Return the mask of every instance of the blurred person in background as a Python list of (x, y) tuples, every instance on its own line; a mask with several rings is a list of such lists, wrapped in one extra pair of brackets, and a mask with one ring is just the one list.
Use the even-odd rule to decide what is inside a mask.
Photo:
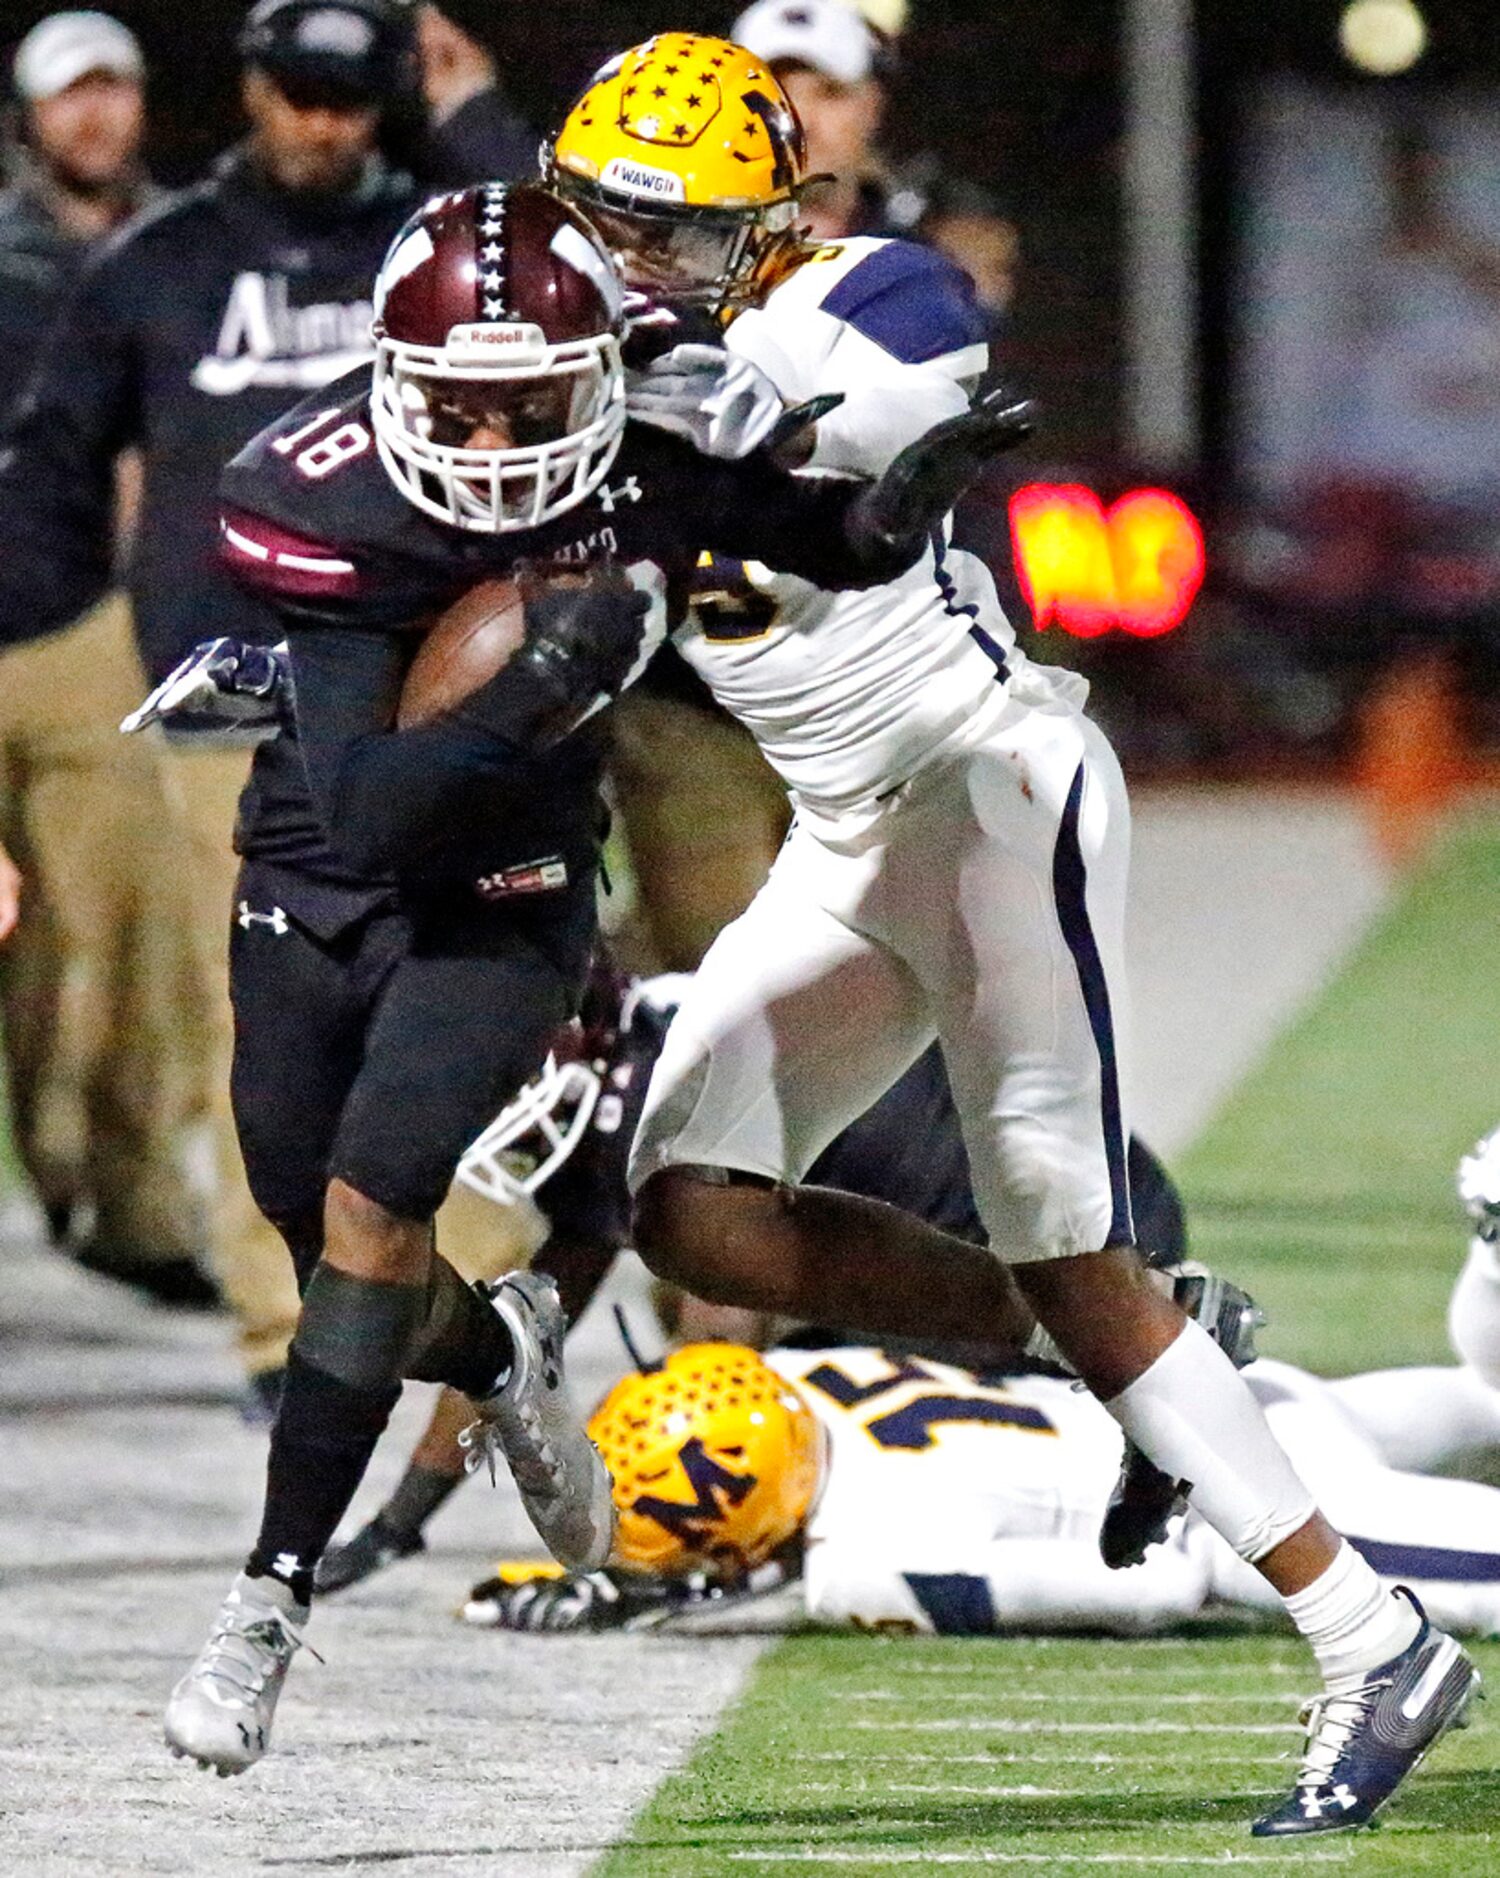
[(896, 167), (881, 152), (879, 141), (887, 110), (887, 84), (896, 64), (892, 34), (904, 23), (904, 11), (856, 8), (849, 0), (758, 0), (735, 20), (728, 37), (765, 59), (800, 117), (806, 138), (808, 175), (829, 177), (803, 204), (803, 224), (812, 238), (830, 241), (856, 235), (898, 235), (924, 240), (963, 266), (974, 281), (980, 303), (997, 327), (1012, 301), (1019, 258), (1019, 233), (987, 190), (970, 179), (948, 179), (929, 155)]
[[(112, 478), (120, 453), (138, 445), (143, 456), (143, 514), (125, 572), (141, 654), (153, 681), (167, 674), (201, 638), (230, 631), (254, 643), (279, 630), (220, 570), (217, 557), (217, 476), (230, 456), (294, 402), (372, 356), (370, 284), (390, 239), (418, 200), (417, 184), (378, 153), (383, 114), (419, 86), (411, 14), (392, 0), (260, 0), (239, 34), (248, 135), (200, 183), (173, 196), (122, 234), (89, 267), (45, 343), (35, 374), (0, 443), (0, 628), (19, 638), (56, 637), (101, 600), (113, 578)], [(171, 859), (138, 885), (148, 895), (190, 894), (192, 934), (215, 1061), (212, 1089), (218, 1184), (213, 1236), (214, 1267), (239, 1320), (242, 1349), (254, 1386), (273, 1397), (299, 1303), (282, 1241), (260, 1217), (246, 1189), (227, 1101), (232, 1022), (227, 990), (227, 944), (236, 866), (230, 835), (249, 767), (249, 746), (233, 738), (173, 741), (167, 755), (186, 823)], [(78, 711), (69, 687), (52, 684), (45, 694), (65, 721)], [(141, 695), (135, 679), (112, 712), (116, 723)], [(113, 678), (119, 661), (101, 656), (92, 675)]]
[[(170, 1303), (207, 1304), (216, 1294), (196, 1262), (205, 1226), (183, 1169), (187, 1125), (205, 1101), (206, 1067), (179, 906), (173, 904), (163, 832), (168, 816), (158, 751), (122, 747), (115, 726), (142, 681), (126, 604), (108, 594), (83, 613), (47, 614), (29, 602), (0, 605), (0, 824), (33, 882), (30, 915), (0, 969), (0, 1002), (17, 1147), (58, 1243), (70, 1243), (82, 1261)], [(141, 161), (145, 75), (140, 47), (125, 26), (102, 12), (65, 12), (44, 18), (19, 44), (12, 75), (17, 108), (15, 181), (0, 197), (0, 406), (13, 405), (44, 334), (94, 248), (153, 195)], [(8, 862), (0, 899), (14, 925), (14, 870)], [(114, 491), (101, 490), (107, 551)]]
[(22, 877), (4, 846), (0, 843), (0, 943), (8, 938), (16, 928), (19, 918), (22, 887)]
[(154, 193), (140, 156), (145, 127), (144, 72), (141, 49), (129, 30), (105, 13), (81, 12), (55, 13), (35, 26), (18, 47), (12, 77), (18, 113), (11, 185), (0, 196), (0, 406), (10, 406), (21, 387), (56, 306), (76, 276), (90, 246), (144, 206)]
[(460, 187), (477, 180), (524, 180), (535, 172), (539, 136), (507, 99), (496, 58), (486, 42), (488, 0), (450, 0), (444, 9), (424, 3), (416, 11), (416, 32), (422, 91), (431, 138), (420, 160), (420, 179), (435, 186)]

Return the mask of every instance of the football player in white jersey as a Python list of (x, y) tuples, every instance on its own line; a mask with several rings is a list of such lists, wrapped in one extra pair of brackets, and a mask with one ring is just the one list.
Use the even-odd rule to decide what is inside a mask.
[[(937, 1036), (947, 1059), (984, 1224), (1047, 1332), (1120, 1426), (1277, 1593), (1314, 1650), (1325, 1681), (1295, 1789), (1252, 1828), (1273, 1837), (1365, 1823), (1468, 1703), (1477, 1672), (1407, 1592), (1392, 1594), (1319, 1512), (1246, 1386), (1208, 1336), (1150, 1287), (1133, 1250), (1125, 1151), (1123, 923), (1130, 815), (1114, 752), (1081, 711), (1082, 686), (1020, 657), (986, 571), (934, 531), (930, 553), (900, 582), (860, 597), (818, 595), (768, 570), (749, 569), (742, 609), (701, 610), (681, 649), (790, 785), (796, 822), (765, 888), (708, 953), (662, 1052), (635, 1149), (636, 1245), (656, 1272), (709, 1299), (918, 1339), (971, 1335), (1006, 1303), (987, 1257), (895, 1211), (799, 1183), (821, 1149)], [(553, 145), (548, 179), (586, 208), (635, 286), (728, 319), (728, 345), (768, 373), (788, 401), (840, 396), (818, 422), (810, 469), (870, 471), (931, 425), (962, 410), (982, 369), (982, 325), (959, 269), (903, 242), (798, 243), (801, 136), (771, 73), (739, 47), (686, 34), (662, 34), (606, 66), (575, 104)], [(695, 359), (678, 347), (655, 364), (664, 411), (680, 392), (685, 424), (713, 420), (713, 393), (694, 412)]]
[[(1270, 1610), (1275, 1594), (1213, 1531), (1191, 1513), (1139, 1571), (1110, 1572), (1093, 1540), (1120, 1458), (1121, 1430), (1093, 1398), (1055, 1376), (987, 1374), (869, 1348), (812, 1343), (755, 1352), (736, 1345), (695, 1343), (676, 1350), (659, 1369), (626, 1375), (598, 1408), (589, 1429), (611, 1466), (621, 1527), (614, 1569), (581, 1579), (514, 1562), (474, 1589), (463, 1612), (469, 1622), (536, 1631), (641, 1627), (756, 1629), (816, 1624), (946, 1634), (1084, 1629), (1141, 1635), (1184, 1620), (1213, 1602)], [(1466, 1480), (1425, 1476), (1460, 1455), (1500, 1448), (1500, 1397), (1464, 1367), (1398, 1371), (1328, 1383), (1291, 1365), (1262, 1359), (1244, 1373), (1278, 1437), (1383, 1578), (1413, 1583), (1437, 1622), (1474, 1635), (1500, 1635), (1500, 1490)], [(1380, 1393), (1400, 1386), (1424, 1445), (1414, 1458), (1379, 1411)]]

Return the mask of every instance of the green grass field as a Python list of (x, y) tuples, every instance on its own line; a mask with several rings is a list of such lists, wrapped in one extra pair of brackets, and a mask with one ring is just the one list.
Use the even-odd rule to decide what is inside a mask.
[[(1293, 1711), (1311, 1687), (1307, 1655), (1289, 1633), (1224, 1626), (1148, 1642), (800, 1637), (773, 1648), (718, 1732), (658, 1794), (596, 1878), (701, 1878), (717, 1873), (1037, 1870), (1069, 1875), (1265, 1866), (1469, 1878), (1500, 1872), (1500, 1733), (1485, 1721), (1444, 1741), (1377, 1832), (1286, 1846), (1251, 1841), (1244, 1828), (1261, 1801), (1289, 1784), (1300, 1742)], [(1198, 1252), (1256, 1289), (1274, 1316), (1263, 1348), (1328, 1372), (1445, 1357), (1443, 1309), (1464, 1241), (1451, 1183), (1456, 1156), (1496, 1118), (1497, 956), (1500, 951), (1500, 828), (1464, 829), (1418, 877), (1341, 975), (1240, 1090), (1180, 1167)], [(1500, 1687), (1500, 1644), (1477, 1649), (1492, 1686)]]

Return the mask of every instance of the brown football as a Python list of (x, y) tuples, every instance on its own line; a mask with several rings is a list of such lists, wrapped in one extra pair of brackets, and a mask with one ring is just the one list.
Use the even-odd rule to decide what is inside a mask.
[(427, 724), (451, 710), (501, 670), (521, 645), (524, 634), (524, 596), (519, 582), (499, 578), (478, 584), (440, 615), (426, 635), (405, 679), (397, 711), (398, 730)]

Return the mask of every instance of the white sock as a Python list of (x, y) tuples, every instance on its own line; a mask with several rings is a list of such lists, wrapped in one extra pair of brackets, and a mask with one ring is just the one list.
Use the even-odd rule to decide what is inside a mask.
[(1367, 1561), (1346, 1542), (1342, 1542), (1333, 1562), (1308, 1588), (1284, 1599), (1288, 1613), (1313, 1650), (1328, 1689), (1336, 1693), (1356, 1687), (1374, 1671), (1408, 1648), (1418, 1633), (1421, 1623), (1413, 1604), (1384, 1587)]
[(1491, 1245), (1476, 1236), (1471, 1242), (1468, 1258), (1450, 1299), (1448, 1323), (1450, 1339), (1457, 1354), (1491, 1388), (1500, 1389), (1500, 1245)]
[(1306, 1524), (1317, 1508), (1273, 1435), (1251, 1390), (1211, 1337), (1190, 1320), (1172, 1344), (1127, 1388), (1103, 1406), (1156, 1465), (1172, 1477), (1191, 1483), (1190, 1501), (1195, 1510), (1244, 1558), (1253, 1563)]

